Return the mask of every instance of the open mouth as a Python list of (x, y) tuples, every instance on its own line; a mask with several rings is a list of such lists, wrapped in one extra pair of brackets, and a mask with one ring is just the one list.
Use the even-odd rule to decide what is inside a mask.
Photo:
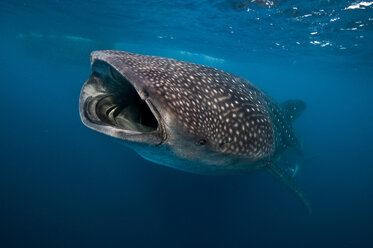
[(109, 125), (114, 126), (121, 129), (142, 132), (148, 132), (155, 131), (158, 126), (157, 122), (146, 103), (137, 96), (137, 98), (131, 91), (127, 96), (130, 98), (124, 99), (116, 95), (106, 95), (102, 97), (97, 103), (95, 108), (96, 114), (101, 121)]
[(80, 100), (80, 110), (83, 122), (88, 126), (96, 130), (112, 136), (123, 138), (123, 134), (130, 134), (159, 133), (160, 127), (158, 119), (160, 119), (157, 111), (146, 95), (140, 96), (132, 83), (124, 76), (107, 63), (100, 60), (95, 60), (92, 65), (92, 73), (90, 77), (83, 87)]

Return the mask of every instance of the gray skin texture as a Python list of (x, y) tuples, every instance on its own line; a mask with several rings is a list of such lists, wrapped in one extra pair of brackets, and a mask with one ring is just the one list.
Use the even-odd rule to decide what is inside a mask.
[[(80, 112), (84, 124), (95, 130), (120, 139), (130, 146), (135, 148), (138, 153), (153, 162), (191, 172), (205, 174), (247, 172), (265, 166), (266, 162), (278, 156), (279, 152), (296, 143), (291, 126), (286, 120), (279, 106), (269, 97), (247, 80), (226, 72), (214, 68), (161, 57), (148, 56), (109, 50), (111, 51), (96, 51), (91, 54), (91, 62), (93, 70), (102, 74), (112, 74), (113, 69), (127, 79), (134, 87), (141, 98), (150, 106), (158, 121), (160, 127), (154, 132), (139, 133), (121, 129), (115, 126), (104, 123), (93, 123), (85, 114), (84, 108), (87, 97), (106, 93), (105, 82), (98, 83), (92, 76), (83, 87), (80, 99)], [(103, 66), (94, 66), (100, 61), (105, 62)]]
[[(107, 50), (92, 52), (91, 57), (92, 74), (82, 88), (80, 99), (80, 115), (84, 124), (92, 129), (118, 139), (122, 143), (132, 148), (143, 157), (153, 162), (193, 173), (214, 175), (247, 173), (264, 167), (277, 176), (305, 202), (303, 195), (291, 178), (282, 174), (280, 168), (271, 169), (284, 151), (290, 149), (299, 150), (299, 145), (292, 129), (292, 122), (304, 109), (305, 105), (300, 101), (289, 101), (280, 106), (271, 98), (247, 80), (227, 72), (207, 66), (160, 57), (135, 54), (121, 51)], [(98, 103), (102, 97), (113, 95), (118, 99), (130, 99), (135, 93), (148, 107), (159, 125), (150, 130), (131, 128), (112, 122), (103, 121), (99, 116)], [(137, 111), (124, 111), (121, 115), (127, 124), (126, 116)], [(128, 88), (134, 89), (130, 95)], [(108, 106), (101, 109), (110, 109)]]

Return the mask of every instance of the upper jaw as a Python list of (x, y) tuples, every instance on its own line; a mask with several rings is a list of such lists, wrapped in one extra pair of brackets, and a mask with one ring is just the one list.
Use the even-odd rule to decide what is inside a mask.
[(163, 122), (159, 113), (148, 94), (144, 89), (143, 82), (127, 68), (125, 62), (115, 63), (116, 60), (112, 60), (112, 57), (104, 52), (93, 52), (91, 58), (92, 74), (82, 87), (79, 103), (79, 109), (81, 120), (87, 127), (110, 136), (130, 142), (137, 142), (156, 145), (162, 144), (165, 140), (165, 131)]

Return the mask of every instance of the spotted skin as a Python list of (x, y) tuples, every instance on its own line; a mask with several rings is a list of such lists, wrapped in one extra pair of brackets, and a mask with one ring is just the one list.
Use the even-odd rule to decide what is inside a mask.
[[(280, 109), (271, 98), (247, 80), (232, 74), (211, 67), (165, 58), (135, 54), (119, 51), (101, 51), (91, 56), (97, 59), (108, 60), (114, 65), (126, 63), (126, 70), (130, 70), (139, 78), (147, 82), (146, 88), (153, 97), (159, 100), (169, 113), (174, 113), (179, 122), (191, 136), (202, 137), (209, 146), (224, 153), (246, 157), (254, 161), (269, 157), (275, 153), (278, 148), (285, 149), (295, 141), (291, 127), (285, 123)], [(123, 68), (117, 67), (120, 72)]]
[[(136, 145), (130, 144), (142, 156), (157, 163), (196, 173), (211, 174), (230, 174), (230, 172), (247, 172), (265, 167), (269, 168), (270, 172), (276, 175), (297, 194), (308, 207), (301, 191), (290, 177), (280, 174), (284, 171), (273, 163), (286, 150), (291, 147), (299, 150), (299, 144), (293, 132), (292, 125), (292, 104), (286, 105), (286, 111), (282, 108), (271, 98), (247, 80), (230, 73), (212, 67), (166, 58), (136, 54), (120, 51), (109, 50), (105, 51), (96, 51), (91, 54), (91, 63), (93, 67), (97, 61), (103, 61), (113, 70), (125, 77), (134, 87), (143, 100), (159, 114), (158, 121), (162, 130), (162, 140), (154, 146), (150, 146), (147, 138), (137, 138), (125, 131), (105, 126), (92, 124), (84, 115), (85, 102), (94, 93), (105, 91), (96, 86), (93, 79), (89, 79), (83, 87), (80, 101), (81, 115), (83, 122), (88, 126), (96, 130), (123, 140), (137, 141)], [(146, 134), (138, 134), (142, 137)]]

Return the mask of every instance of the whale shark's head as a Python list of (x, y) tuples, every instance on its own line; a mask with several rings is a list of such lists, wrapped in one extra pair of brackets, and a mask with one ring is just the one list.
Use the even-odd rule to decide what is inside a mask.
[(141, 55), (113, 50), (109, 51), (96, 51), (91, 54), (92, 74), (82, 88), (80, 99), (80, 113), (83, 123), (94, 130), (119, 139), (148, 159), (158, 163), (190, 171), (203, 171), (204, 166), (227, 168), (243, 161), (255, 162), (263, 159), (271, 155), (274, 149), (274, 132), (272, 120), (269, 116), (267, 98), (261, 91), (246, 80), (229, 73), (210, 67), (176, 60), (152, 56)]

